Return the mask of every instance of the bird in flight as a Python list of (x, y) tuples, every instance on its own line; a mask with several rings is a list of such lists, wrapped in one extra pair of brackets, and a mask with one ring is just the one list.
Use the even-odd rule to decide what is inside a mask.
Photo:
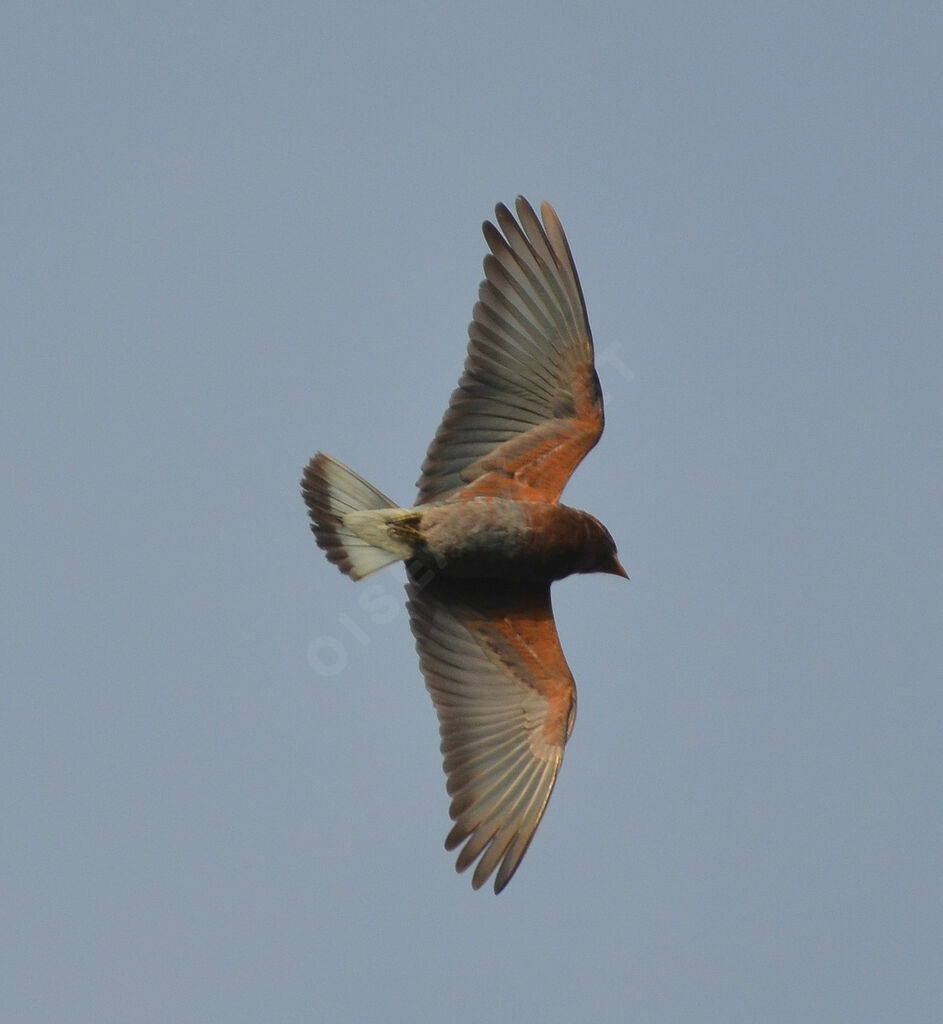
[(517, 197), (516, 218), (504, 204), (496, 206), (496, 222), (482, 225), (489, 252), (471, 323), (464, 371), (422, 465), (415, 505), (402, 509), (339, 461), (318, 452), (303, 471), (302, 490), (317, 543), (342, 572), (357, 581), (399, 560), (407, 563), (407, 606), (422, 670), (438, 716), (452, 824), (445, 849), (458, 849), (457, 871), (476, 863), (471, 885), (477, 890), (497, 871), (493, 890), (500, 893), (518, 868), (547, 806), (576, 716), (576, 689), (557, 636), (550, 599), (550, 583), (574, 573), (603, 572), (625, 577), (612, 536), (594, 516), (558, 503), (566, 482), (602, 433), (605, 416), (584, 300), (568, 243), (554, 208), (543, 202), (540, 219), (523, 197)]

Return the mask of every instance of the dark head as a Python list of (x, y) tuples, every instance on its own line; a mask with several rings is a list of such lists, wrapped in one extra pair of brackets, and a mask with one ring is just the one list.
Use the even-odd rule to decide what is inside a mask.
[(600, 572), (615, 575), (629, 580), (628, 575), (618, 559), (616, 544), (607, 528), (591, 515), (584, 513), (588, 521), (591, 537), (590, 543), (587, 547), (591, 553), (586, 567), (582, 572)]

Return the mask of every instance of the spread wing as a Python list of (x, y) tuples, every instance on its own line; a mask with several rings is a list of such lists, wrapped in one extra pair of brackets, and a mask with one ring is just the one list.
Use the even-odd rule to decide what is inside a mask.
[(548, 584), (521, 585), (488, 594), (487, 585), (434, 580), (431, 571), (413, 564), (407, 589), (409, 613), (424, 676), (438, 714), (451, 817), (455, 823), (445, 842), (448, 851), (464, 843), (455, 867), (461, 872), (478, 860), (471, 884), (478, 890), (497, 868), (494, 890), (500, 892), (514, 874), (530, 843), (551, 794), (576, 713), (576, 690), (558, 640), (552, 614)]
[(417, 504), (458, 496), (465, 498), (481, 495), (556, 501), (579, 462), (601, 437), (604, 421), (602, 396), (595, 369), (591, 334), (577, 273), (563, 229), (551, 205), (541, 205), (542, 224), (528, 202), (519, 196), (515, 204), (520, 224), (503, 204), (495, 208), (499, 229), (487, 221), (482, 228), (491, 253), (484, 258), (484, 277), (469, 329), (469, 343), (464, 372), (422, 466)]

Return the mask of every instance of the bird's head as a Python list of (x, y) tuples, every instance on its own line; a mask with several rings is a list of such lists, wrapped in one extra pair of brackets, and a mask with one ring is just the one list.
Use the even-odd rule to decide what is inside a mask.
[(630, 579), (619, 559), (615, 542), (606, 527), (595, 518), (586, 513), (587, 519), (591, 522), (593, 537), (590, 547), (592, 552), (590, 564), (582, 571), (589, 572), (600, 572)]

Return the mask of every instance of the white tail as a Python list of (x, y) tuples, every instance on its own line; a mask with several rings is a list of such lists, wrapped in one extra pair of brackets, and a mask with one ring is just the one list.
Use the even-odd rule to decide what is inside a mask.
[(305, 468), (302, 481), (302, 491), (309, 513), (317, 542), (329, 559), (354, 580), (359, 580), (397, 561), (409, 557), (413, 550), (408, 544), (391, 536), (386, 528), (387, 524), (408, 514), (348, 467), (323, 453), (317, 453)]

